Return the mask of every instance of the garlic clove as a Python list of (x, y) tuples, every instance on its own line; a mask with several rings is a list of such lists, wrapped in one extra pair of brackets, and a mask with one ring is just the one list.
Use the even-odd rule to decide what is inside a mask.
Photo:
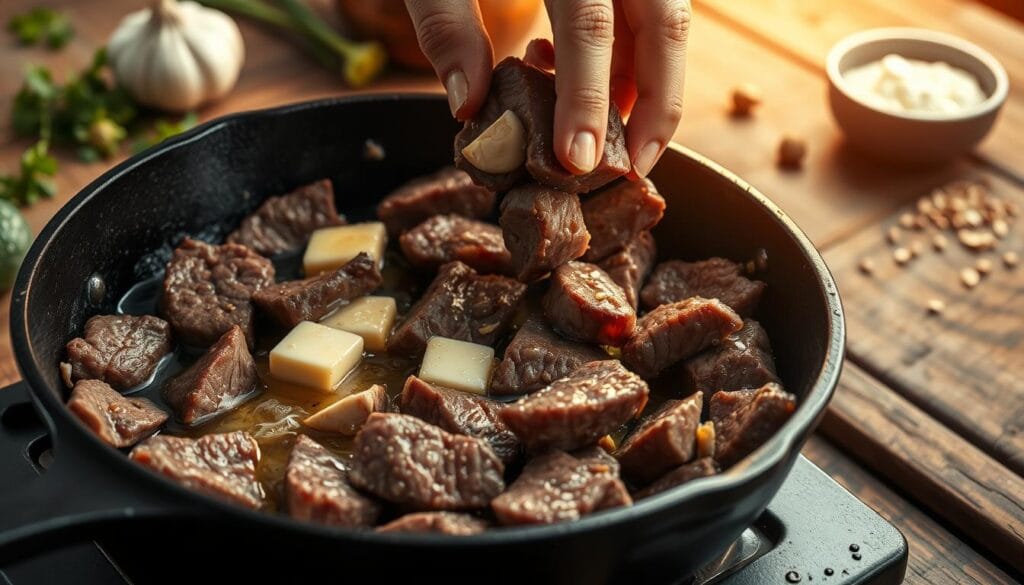
[(484, 172), (497, 174), (510, 172), (519, 168), (526, 161), (526, 132), (519, 118), (510, 110), (506, 110), (493, 124), (486, 129), (474, 140), (461, 150), (463, 155), (474, 167)]

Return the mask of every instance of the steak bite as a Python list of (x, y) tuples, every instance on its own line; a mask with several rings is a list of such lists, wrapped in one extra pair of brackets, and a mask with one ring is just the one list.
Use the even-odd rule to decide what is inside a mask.
[(174, 252), (166, 270), (162, 295), (159, 302), (161, 313), (171, 325), (177, 338), (185, 344), (197, 347), (207, 347), (213, 344), (226, 332), (236, 325), (242, 328), (249, 346), (254, 344), (253, 309), (251, 299), (253, 293), (274, 283), (274, 266), (269, 260), (242, 245), (228, 244), (217, 246), (186, 238)]
[(354, 485), (387, 501), (415, 510), (464, 510), (484, 507), (504, 489), (504, 467), (500, 459), (485, 441), (473, 437), (449, 433), (411, 416), (396, 414), (373, 413), (355, 439), (353, 467), (349, 478)]
[(345, 224), (345, 219), (339, 216), (335, 206), (333, 185), (329, 179), (322, 179), (284, 195), (268, 197), (255, 212), (246, 217), (235, 231), (227, 236), (228, 243), (244, 245), (261, 254), (267, 256), (298, 249), (305, 245), (313, 231), (320, 228)]
[(90, 379), (77, 382), (67, 404), (68, 409), (73, 413), (103, 441), (118, 448), (131, 446), (161, 427), (169, 416), (148, 399), (123, 396), (103, 381)]
[[(554, 153), (553, 136), (554, 126), (555, 90), (554, 76), (515, 57), (507, 57), (494, 68), (487, 99), (474, 118), (468, 120), (455, 139), (455, 165), (470, 174), (475, 182), (496, 191), (505, 191), (526, 180), (530, 175), (538, 182), (569, 193), (589, 192), (630, 171), (631, 165), (626, 149), (624, 129), (618, 108), (610, 103), (604, 151), (595, 169), (582, 175), (575, 175), (561, 166)], [(507, 111), (511, 111), (525, 130), (526, 146), (525, 164), (509, 172), (494, 174), (476, 168), (463, 154), (463, 149), (469, 145)]]
[(605, 272), (595, 265), (582, 262), (572, 261), (557, 268), (552, 275), (549, 289), (543, 299), (544, 314), (555, 329), (570, 339), (618, 347), (626, 343), (632, 334), (636, 323), (636, 312), (629, 303), (622, 289)]
[(584, 261), (595, 262), (623, 249), (640, 233), (653, 227), (661, 220), (666, 206), (665, 201), (658, 193), (653, 183), (646, 179), (640, 181), (620, 180), (585, 199), (582, 203), (582, 210), (587, 229), (591, 236), (589, 248), (583, 257)]
[(573, 454), (558, 450), (549, 451), (531, 460), (508, 490), (493, 500), (491, 507), (500, 522), (505, 525), (546, 524), (577, 519), (594, 512), (609, 508), (632, 505), (632, 500), (626, 488), (618, 476), (618, 464), (600, 448), (592, 448)]
[(186, 424), (194, 424), (214, 415), (237, 406), (243, 397), (255, 389), (258, 379), (256, 366), (245, 342), (244, 336), (239, 326), (234, 326), (192, 366), (168, 382), (163, 390), (163, 398), (175, 411), (178, 420)]
[(578, 198), (574, 195), (533, 184), (526, 184), (509, 191), (502, 201), (499, 222), (502, 228), (505, 245), (510, 252), (513, 272), (520, 281), (529, 282), (536, 280), (568, 261), (582, 256), (587, 248), (590, 237), (585, 225)]
[(593, 445), (603, 436), (612, 432), (642, 411), (647, 401), (649, 390), (646, 383), (615, 360), (589, 362), (578, 368), (570, 376), (558, 380), (541, 390), (525, 397), (503, 409), (500, 414), (501, 418), (530, 451), (538, 452), (547, 449), (570, 450)]
[(654, 238), (649, 231), (642, 231), (620, 251), (604, 258), (598, 264), (609, 276), (612, 280), (622, 288), (627, 300), (635, 310), (638, 306), (641, 287), (653, 268), (657, 252)]
[(622, 360), (631, 369), (646, 379), (654, 378), (662, 371), (677, 362), (686, 359), (715, 344), (742, 327), (742, 321), (734, 311), (718, 300), (694, 297), (676, 303), (659, 306), (640, 320), (632, 337), (622, 348)]
[(743, 276), (741, 265), (726, 259), (714, 257), (706, 260), (691, 263), (678, 260), (671, 260), (657, 264), (647, 284), (641, 291), (641, 300), (645, 308), (650, 309), (696, 296), (719, 299), (742, 317), (750, 316), (755, 311), (766, 286), (764, 282), (750, 280)]
[(460, 261), (481, 273), (514, 274), (511, 262), (511, 254), (505, 246), (501, 228), (496, 225), (466, 218), (456, 215), (436, 215), (403, 234), (398, 241), (405, 257), (415, 267), (427, 270), (435, 270), (442, 264), (453, 261)]
[(664, 405), (645, 419), (623, 442), (615, 454), (622, 467), (623, 476), (641, 485), (649, 483), (674, 467), (690, 461), (694, 457), (696, 431), (699, 425), (703, 406), (703, 394), (698, 392), (685, 399), (666, 401)]
[(73, 339), (65, 346), (71, 367), (71, 380), (76, 381), (88, 379), (102, 380), (117, 390), (125, 390), (137, 386), (149, 378), (164, 355), (171, 351), (172, 341), (170, 326), (165, 320), (152, 316), (111, 315), (91, 317), (86, 323), (83, 337)]
[(281, 327), (290, 328), (303, 321), (317, 321), (343, 303), (365, 295), (380, 287), (382, 276), (377, 264), (367, 253), (361, 252), (339, 269), (305, 279), (273, 284), (255, 292), (251, 300)]
[(510, 278), (493, 275), (479, 275), (465, 264), (457, 261), (443, 265), (427, 290), (392, 333), (388, 341), (388, 352), (405, 355), (419, 355), (423, 353), (430, 338), (437, 336), (491, 346), (504, 334), (514, 315), (516, 307), (526, 292), (526, 285)]
[(474, 183), (466, 172), (452, 167), (445, 167), (435, 173), (413, 179), (397, 189), (383, 199), (376, 209), (378, 219), (384, 223), (390, 236), (394, 237), (430, 218), (439, 214), (453, 214), (473, 219), (484, 219), (493, 212), (496, 199), (495, 193)]
[(710, 403), (710, 417), (716, 426), (715, 459), (724, 468), (731, 466), (765, 443), (789, 418), (796, 409), (796, 400), (794, 396), (784, 391), (778, 384), (769, 383), (757, 389), (749, 389), (730, 392), (716, 392), (712, 397)]
[(642, 499), (686, 483), (695, 479), (712, 476), (719, 472), (718, 464), (710, 457), (703, 457), (675, 468), (668, 472), (648, 486), (635, 494), (636, 499)]
[(377, 527), (376, 532), (427, 533), (454, 535), (470, 535), (480, 533), (486, 530), (487, 522), (465, 513), (442, 512), (419, 512), (405, 515), (387, 524)]
[(260, 508), (264, 494), (256, 475), (256, 466), (260, 458), (260, 449), (255, 439), (246, 432), (237, 431), (229, 433), (205, 435), (197, 439), (158, 435), (145, 440), (132, 450), (130, 458), (164, 475), (188, 488), (251, 508)]
[(491, 379), (490, 394), (504, 396), (531, 393), (569, 375), (577, 368), (586, 362), (608, 359), (607, 354), (598, 347), (564, 339), (551, 329), (540, 316), (532, 315), (519, 329), (505, 350), (504, 358), (497, 366)]
[(348, 483), (346, 469), (342, 461), (314, 440), (305, 435), (298, 435), (288, 461), (284, 479), (287, 509), (291, 516), (298, 519), (336, 526), (357, 527), (374, 525), (380, 512), (380, 505), (371, 499), (359, 493)]
[(686, 374), (689, 378), (692, 388), (710, 394), (720, 390), (728, 391), (759, 387), (770, 382), (779, 382), (767, 333), (756, 320), (746, 319), (741, 329), (727, 337), (719, 344), (690, 359), (685, 365)]

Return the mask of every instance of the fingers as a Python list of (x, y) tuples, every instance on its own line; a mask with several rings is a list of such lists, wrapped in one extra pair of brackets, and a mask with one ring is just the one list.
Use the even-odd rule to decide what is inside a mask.
[(462, 121), (473, 116), (483, 103), (488, 92), (493, 64), (493, 53), (490, 40), (484, 28), (476, 0), (406, 0), (406, 5), (413, 22), (421, 49), (433, 66), (439, 78), (445, 86), (452, 114)]
[(552, 44), (548, 39), (538, 38), (530, 41), (526, 49), (524, 60), (525, 62), (541, 69), (549, 70), (553, 70), (555, 66), (555, 61), (554, 48)]
[(623, 118), (627, 117), (632, 109), (637, 97), (635, 74), (634, 39), (623, 10), (623, 2), (616, 1), (614, 5), (615, 11), (613, 55), (612, 55), (610, 88), (612, 101), (616, 104)]

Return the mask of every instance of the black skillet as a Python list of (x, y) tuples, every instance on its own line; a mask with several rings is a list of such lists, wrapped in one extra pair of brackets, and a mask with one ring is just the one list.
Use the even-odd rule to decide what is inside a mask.
[[(366, 95), (233, 115), (203, 125), (118, 165), (75, 196), (41, 232), (24, 262), (12, 295), (11, 337), (23, 381), (0, 396), (0, 563), (72, 540), (98, 538), (129, 571), (134, 563), (160, 564), (170, 582), (296, 580), (305, 576), (344, 583), (366, 574), (383, 583), (398, 577), (484, 582), (652, 582), (680, 580), (721, 552), (766, 508), (823, 413), (840, 375), (844, 338), (842, 309), (833, 280), (817, 251), (793, 222), (770, 200), (729, 172), (683, 147), (670, 147), (651, 176), (668, 202), (667, 214), (656, 232), (661, 258), (696, 259), (716, 255), (745, 260), (766, 249), (768, 288), (757, 315), (771, 335), (781, 378), (801, 402), (793, 417), (766, 445), (727, 472), (625, 507), (558, 525), (496, 530), (474, 537), (387, 534), (326, 528), (236, 507), (196, 494), (143, 469), (97, 439), (67, 412), (57, 366), (67, 340), (79, 334), (87, 317), (113, 311), (115, 302), (137, 279), (139, 258), (166, 244), (175, 234), (231, 225), (262, 198), (328, 175), (335, 181), (339, 211), (364, 210), (403, 181), (450, 163), (456, 126), (442, 97), (419, 95)], [(379, 143), (387, 154), (381, 161), (364, 155), (367, 138)], [(53, 463), (39, 476), (34, 461), (52, 444)]]

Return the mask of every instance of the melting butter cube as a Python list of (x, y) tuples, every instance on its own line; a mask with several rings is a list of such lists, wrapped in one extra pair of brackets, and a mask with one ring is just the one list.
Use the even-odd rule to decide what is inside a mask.
[(390, 297), (372, 296), (366, 296), (354, 300), (321, 320), (324, 325), (359, 335), (363, 338), (365, 347), (369, 352), (382, 352), (386, 350), (386, 341), (395, 321), (397, 310), (395, 299)]
[(327, 391), (332, 390), (360, 361), (363, 349), (363, 339), (357, 335), (308, 321), (303, 321), (290, 331), (270, 352), (270, 374), (278, 379)]
[(304, 271), (307, 277), (315, 276), (321, 272), (338, 269), (361, 252), (365, 252), (381, 266), (387, 241), (385, 226), (380, 221), (355, 224), (318, 229), (313, 232), (303, 258)]
[(484, 394), (487, 388), (494, 359), (494, 350), (490, 347), (472, 343), (435, 336), (429, 340), (418, 375), (423, 380), (458, 390), (480, 394)]
[(388, 398), (385, 387), (375, 383), (369, 389), (349, 395), (331, 404), (304, 420), (304, 424), (312, 428), (328, 432), (335, 432), (350, 436), (356, 435), (370, 415), (375, 412), (386, 412), (388, 407)]

